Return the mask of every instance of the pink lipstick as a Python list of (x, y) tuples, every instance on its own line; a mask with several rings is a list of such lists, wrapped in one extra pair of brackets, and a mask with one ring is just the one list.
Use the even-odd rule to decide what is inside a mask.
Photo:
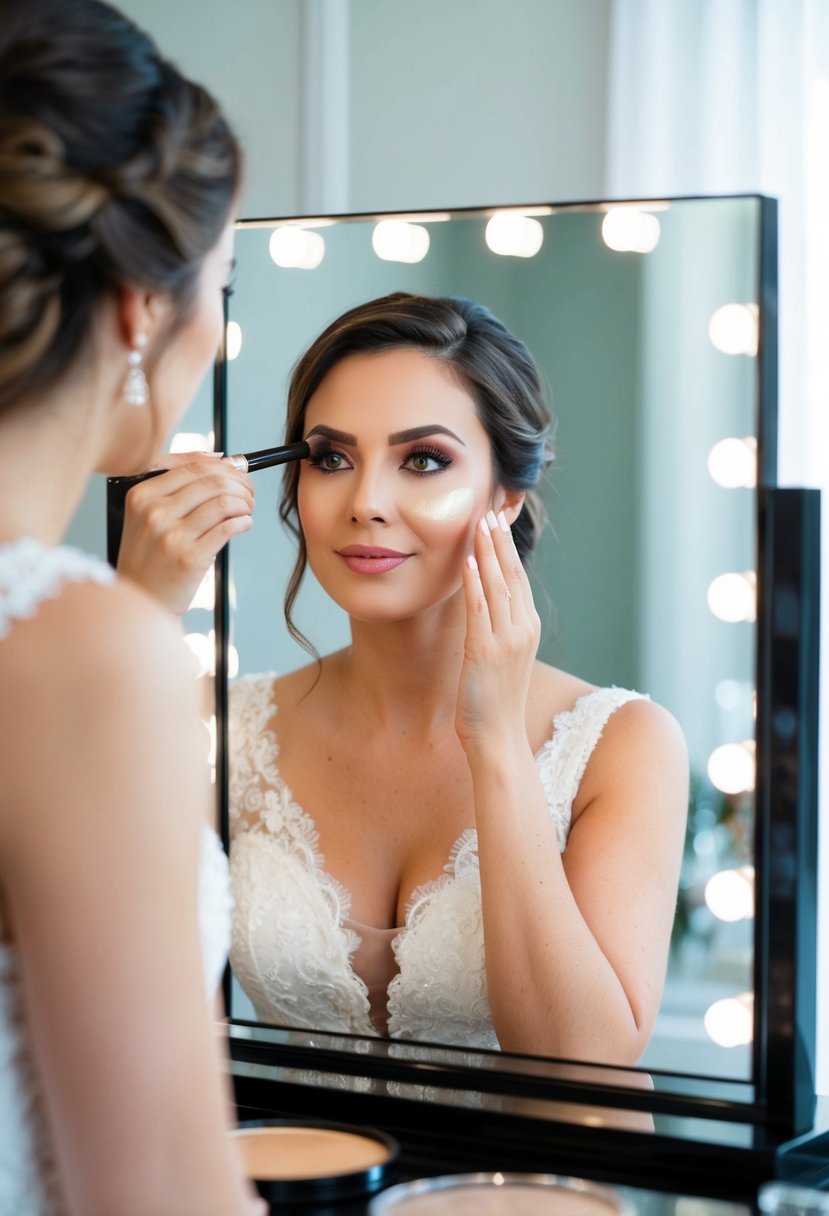
[(408, 560), (411, 555), (382, 547), (358, 545), (350, 545), (336, 552), (342, 558), (349, 570), (359, 574), (383, 574), (395, 569)]

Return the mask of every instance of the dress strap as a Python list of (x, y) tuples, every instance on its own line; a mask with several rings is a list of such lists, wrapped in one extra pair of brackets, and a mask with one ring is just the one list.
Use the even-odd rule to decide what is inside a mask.
[(588, 762), (612, 713), (626, 703), (648, 697), (635, 691), (612, 687), (597, 689), (579, 698), (571, 709), (557, 714), (554, 719), (552, 736), (537, 753), (538, 768), (550, 811), (559, 826), (560, 843), (563, 849), (569, 829), (572, 808)]
[(58, 595), (67, 583), (89, 581), (104, 585), (111, 583), (115, 577), (115, 572), (105, 561), (77, 549), (67, 546), (49, 546), (30, 538), (23, 538), (0, 546), (0, 639), (8, 634), (14, 621), (33, 617), (41, 603)]

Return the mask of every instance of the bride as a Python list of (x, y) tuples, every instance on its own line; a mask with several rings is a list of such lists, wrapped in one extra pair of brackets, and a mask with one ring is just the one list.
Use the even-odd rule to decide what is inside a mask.
[[(98, 560), (60, 544), (92, 471), (136, 472), (148, 467), (207, 369), (223, 330), (222, 294), (233, 258), (231, 213), (239, 190), (240, 158), (235, 140), (210, 95), (181, 77), (129, 20), (97, 0), (5, 0), (0, 36), (0, 704), (0, 1211), (18, 1216), (194, 1215), (260, 1212), (227, 1141), (229, 1105), (205, 989), (215, 990), (229, 934), (229, 889), (224, 856), (204, 822), (210, 806), (206, 759), (194, 680), (179, 629), (167, 611)], [(250, 527), (251, 484), (226, 462), (191, 460), (164, 478), (200, 554), (212, 556), (230, 535)]]
[(542, 519), (537, 485), (546, 461), (549, 415), (530, 353), (486, 308), (468, 301), (396, 294), (356, 307), (333, 323), (299, 360), (290, 383), (286, 440), (316, 437), (311, 459), (286, 471), (280, 514), (298, 538), (299, 555), (285, 601), (289, 627), (301, 637), (290, 613), (306, 565), (351, 620), (351, 644), (290, 674), (244, 677), (231, 691), (231, 867), (236, 902), (231, 962), (260, 1019), (270, 1022), (622, 1064), (636, 1063), (648, 1041), (661, 997), (676, 897), (687, 801), (687, 757), (679, 728), (667, 712), (634, 691), (597, 687), (536, 660), (540, 629), (526, 570)]

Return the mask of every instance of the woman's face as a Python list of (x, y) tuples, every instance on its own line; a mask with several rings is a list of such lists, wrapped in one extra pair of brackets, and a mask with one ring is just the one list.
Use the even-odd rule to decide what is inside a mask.
[(462, 560), (471, 552), (475, 525), (490, 506), (500, 507), (503, 495), (494, 487), (490, 439), (478, 418), (472, 398), (445, 364), (415, 349), (403, 348), (380, 353), (351, 355), (333, 368), (308, 402), (304, 436), (320, 435), (327, 441), (299, 471), (298, 509), (310, 566), (326, 592), (354, 618), (368, 620), (404, 619), (448, 598), (460, 588)]

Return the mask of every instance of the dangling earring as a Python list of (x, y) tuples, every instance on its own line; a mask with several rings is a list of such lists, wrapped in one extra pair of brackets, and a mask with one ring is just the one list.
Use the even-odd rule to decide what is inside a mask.
[(129, 365), (124, 387), (124, 399), (129, 406), (139, 407), (146, 405), (149, 399), (149, 386), (142, 367), (143, 357), (142, 349), (146, 344), (146, 335), (140, 333), (135, 336), (135, 348), (130, 351), (128, 357)]

